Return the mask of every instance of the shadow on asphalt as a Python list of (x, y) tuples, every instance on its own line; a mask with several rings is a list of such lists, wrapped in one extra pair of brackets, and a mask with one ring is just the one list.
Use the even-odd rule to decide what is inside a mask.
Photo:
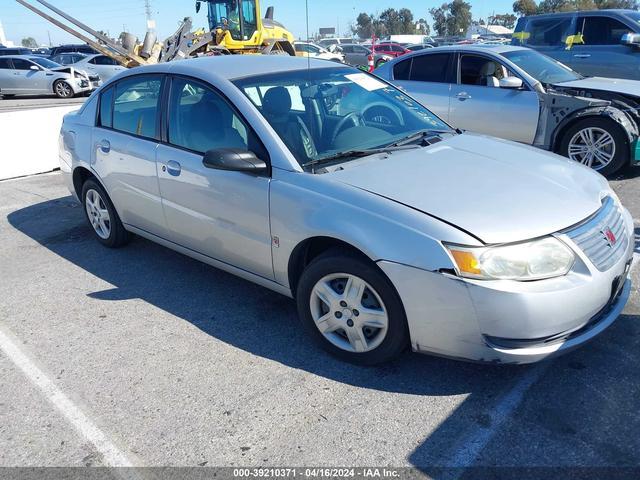
[[(316, 348), (298, 325), (294, 301), (138, 237), (127, 247), (117, 250), (106, 249), (95, 240), (78, 204), (70, 196), (33, 205), (9, 214), (8, 219), (12, 226), (62, 258), (113, 285), (112, 289), (91, 293), (90, 297), (106, 301), (139, 298), (192, 324), (208, 335), (255, 355), (340, 382), (369, 389), (407, 394), (435, 396), (469, 394), (440, 427), (408, 454), (409, 462), (440, 477), (430, 466), (441, 465), (457, 442), (470, 429), (491, 429), (495, 418), (492, 406), (522, 376), (527, 374), (531, 367), (476, 365), (409, 353), (389, 365), (370, 368), (355, 367), (336, 360)], [(637, 317), (624, 316), (600, 338), (587, 347), (562, 357), (532, 389), (511, 421), (500, 427), (500, 435), (483, 449), (481, 465), (590, 465), (617, 460), (625, 464), (637, 462), (640, 449), (640, 388)]]

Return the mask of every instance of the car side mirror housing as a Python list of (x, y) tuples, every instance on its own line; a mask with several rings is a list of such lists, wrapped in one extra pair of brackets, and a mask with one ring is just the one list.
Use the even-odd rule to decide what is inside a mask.
[(523, 82), (519, 77), (509, 76), (511, 77), (506, 77), (499, 80), (499, 87), (507, 89), (519, 89), (523, 87)]
[(631, 46), (640, 46), (640, 34), (634, 33), (628, 33), (623, 35), (621, 39), (621, 43), (624, 45)]
[(235, 149), (213, 149), (208, 151), (204, 154), (203, 161), (204, 166), (211, 169), (250, 173), (256, 175), (265, 175), (268, 171), (268, 165), (257, 157), (255, 153), (247, 150)]
[(31, 65), (30, 68), (30, 70), (34, 71), (38, 71), (42, 70), (37, 66), (35, 65)]

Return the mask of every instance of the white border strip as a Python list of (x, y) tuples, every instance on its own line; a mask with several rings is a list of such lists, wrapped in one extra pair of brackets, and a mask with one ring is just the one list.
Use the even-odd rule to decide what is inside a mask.
[(81, 435), (94, 445), (98, 452), (102, 453), (104, 465), (110, 467), (130, 467), (134, 465), (81, 410), (50, 380), (4, 332), (0, 329), (0, 349), (26, 376), (30, 381), (42, 391), (49, 402), (64, 415), (69, 422), (74, 426)]

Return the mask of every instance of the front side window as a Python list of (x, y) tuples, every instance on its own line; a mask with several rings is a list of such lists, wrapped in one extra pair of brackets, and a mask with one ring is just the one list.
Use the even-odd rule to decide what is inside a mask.
[(30, 70), (30, 69), (34, 64), (26, 60), (22, 59), (14, 58), (13, 61), (14, 68), (18, 70)]
[(256, 150), (249, 138), (249, 130), (242, 119), (235, 112), (223, 97), (211, 89), (197, 82), (182, 78), (175, 78), (172, 82), (169, 109), (169, 118), (168, 139), (171, 144), (199, 153), (204, 153), (209, 150), (230, 148), (245, 150)]
[(159, 109), (159, 103), (162, 81), (161, 76), (146, 75), (133, 77), (122, 80), (116, 84), (113, 112), (113, 128), (123, 132), (151, 139), (158, 139), (157, 128)]
[(501, 55), (508, 59), (535, 79), (544, 84), (552, 84), (572, 81), (582, 79), (582, 76), (568, 67), (545, 55), (533, 50), (525, 49), (521, 49), (504, 53)]
[(624, 35), (628, 33), (633, 33), (631, 28), (619, 21), (609, 17), (597, 17), (584, 17), (578, 19), (578, 29), (582, 34), (585, 45), (619, 45)]
[(235, 85), (251, 100), (301, 165), (320, 161), (344, 152), (388, 146), (415, 133), (424, 131), (451, 132), (450, 127), (428, 110), (399, 90), (373, 76), (350, 68), (336, 67), (276, 73), (245, 78), (234, 81)]
[(445, 83), (449, 82), (449, 63), (451, 58), (451, 54), (444, 53), (440, 54), (432, 54), (415, 56), (412, 63), (410, 75), (410, 80), (415, 81)]
[(460, 84), (467, 85), (499, 87), (499, 80), (511, 75), (502, 64), (484, 56), (474, 55), (462, 55), (460, 63)]
[(45, 58), (39, 57), (31, 57), (31, 60), (36, 63), (42, 67), (49, 69), (53, 69), (61, 67), (61, 65), (55, 62)]

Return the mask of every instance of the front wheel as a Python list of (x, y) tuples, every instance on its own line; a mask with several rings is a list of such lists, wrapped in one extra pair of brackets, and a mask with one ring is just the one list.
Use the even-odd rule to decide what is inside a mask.
[(612, 120), (600, 117), (595, 117), (583, 119), (571, 126), (565, 133), (561, 141), (560, 154), (594, 169), (603, 175), (611, 175), (617, 172), (629, 163), (630, 151), (628, 138), (621, 126)]
[(62, 80), (57, 80), (54, 85), (54, 92), (57, 97), (62, 98), (70, 98), (74, 96), (73, 88), (66, 82)]
[(305, 328), (322, 348), (344, 360), (361, 365), (372, 365), (387, 362), (400, 355), (410, 343), (405, 313), (402, 303), (392, 284), (372, 262), (346, 252), (334, 251), (318, 257), (304, 271), (297, 288), (297, 304), (299, 316)]

